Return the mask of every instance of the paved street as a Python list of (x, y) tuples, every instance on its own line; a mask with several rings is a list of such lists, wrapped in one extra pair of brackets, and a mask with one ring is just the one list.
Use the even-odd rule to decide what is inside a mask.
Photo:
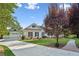
[(47, 47), (34, 44), (30, 43), (22, 42), (18, 41), (14, 40), (16, 41), (12, 41), (0, 42), (0, 44), (8, 46), (13, 52), (16, 56), (79, 56), (79, 53), (68, 51), (60, 49), (52, 48)]

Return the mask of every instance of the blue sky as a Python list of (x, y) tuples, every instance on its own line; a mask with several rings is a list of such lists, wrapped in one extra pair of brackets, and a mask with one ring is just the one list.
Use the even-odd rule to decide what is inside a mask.
[(39, 4), (35, 3), (30, 4), (24, 3), (25, 4), (21, 3), (23, 4), (18, 4), (17, 3), (18, 7), (15, 11), (14, 15), (17, 19), (21, 26), (24, 28), (28, 26), (33, 23), (35, 23), (39, 25), (42, 25), (43, 23), (43, 21), (48, 12), (48, 5), (50, 4), (44, 3), (37, 3)]
[[(47, 3), (17, 3), (18, 8), (16, 9), (14, 14), (12, 14), (16, 17), (18, 22), (20, 23), (21, 27), (25, 28), (30, 25), (30, 24), (35, 23), (39, 25), (42, 25), (45, 17), (48, 13), (48, 8), (49, 4)], [(67, 4), (66, 3), (64, 7), (65, 7), (65, 8), (70, 6)], [(62, 7), (62, 6), (63, 5), (59, 6)]]

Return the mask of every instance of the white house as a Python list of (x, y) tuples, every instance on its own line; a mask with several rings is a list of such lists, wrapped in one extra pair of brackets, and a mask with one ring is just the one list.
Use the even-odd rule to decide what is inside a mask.
[[(32, 24), (24, 29), (24, 34), (26, 38), (42, 38), (44, 36), (51, 37), (55, 37), (55, 35), (54, 35), (50, 36), (52, 35), (47, 35), (47, 33), (45, 33), (44, 28), (43, 26), (40, 26), (34, 23), (32, 23)], [(65, 34), (60, 34), (59, 37), (63, 37), (64, 35)]]
[(45, 35), (45, 33), (42, 26), (40, 26), (34, 23), (32, 23), (32, 24), (24, 29), (24, 33), (25, 37), (29, 38), (27, 37), (36, 38), (43, 38), (41, 37)]

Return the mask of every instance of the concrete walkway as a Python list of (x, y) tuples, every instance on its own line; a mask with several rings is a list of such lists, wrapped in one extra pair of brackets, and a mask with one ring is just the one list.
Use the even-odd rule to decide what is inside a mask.
[(9, 41), (5, 42), (0, 42), (1, 45), (5, 45), (9, 47), (16, 56), (79, 56), (79, 53), (76, 52), (68, 51), (60, 49), (47, 47), (34, 44), (30, 43), (23, 42), (19, 41)]
[(67, 43), (68, 44), (61, 49), (72, 51), (79, 52), (79, 49), (76, 47), (75, 40), (72, 39)]

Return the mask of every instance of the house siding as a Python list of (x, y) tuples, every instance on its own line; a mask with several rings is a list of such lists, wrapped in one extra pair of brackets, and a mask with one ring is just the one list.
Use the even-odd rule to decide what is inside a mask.
[(33, 38), (35, 38), (35, 32), (39, 32), (39, 38), (42, 38), (42, 31), (43, 33), (42, 29), (28, 29), (24, 31), (24, 34), (27, 39), (28, 37), (28, 32), (33, 32)]

